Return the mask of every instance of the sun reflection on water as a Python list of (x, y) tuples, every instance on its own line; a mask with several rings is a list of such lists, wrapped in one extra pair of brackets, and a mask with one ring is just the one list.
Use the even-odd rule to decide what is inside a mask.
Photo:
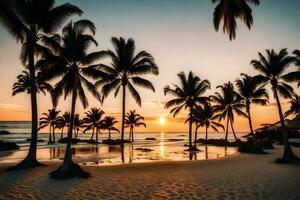
[(159, 143), (160, 149), (160, 155), (161, 159), (164, 159), (165, 157), (165, 151), (164, 138), (164, 134), (166, 133), (162, 132), (160, 134), (160, 145)]

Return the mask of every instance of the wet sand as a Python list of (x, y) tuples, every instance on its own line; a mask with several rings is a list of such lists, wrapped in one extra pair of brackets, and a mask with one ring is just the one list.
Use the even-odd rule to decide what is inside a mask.
[[(9, 172), (3, 171), (6, 166), (0, 166), (0, 199), (109, 199), (225, 199), (268, 199), (272, 200), (287, 199), (292, 200), (300, 199), (300, 165), (282, 165), (274, 163), (275, 158), (280, 157), (283, 148), (277, 146), (275, 150), (269, 150), (267, 155), (238, 154), (227, 157), (213, 160), (193, 161), (171, 162), (160, 162), (136, 164), (126, 164), (114, 166), (84, 166), (84, 169), (91, 173), (92, 177), (88, 179), (82, 179), (76, 178), (64, 181), (51, 180), (47, 174), (57, 167), (59, 163), (51, 163), (46, 167), (42, 167), (37, 169), (13, 172)], [(300, 148), (293, 148), (299, 157), (300, 155)]]

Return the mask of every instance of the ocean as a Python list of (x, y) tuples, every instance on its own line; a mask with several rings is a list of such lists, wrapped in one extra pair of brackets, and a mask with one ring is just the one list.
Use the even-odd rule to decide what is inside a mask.
[[(226, 156), (237, 152), (236, 148), (229, 147), (225, 148), (224, 147), (206, 146), (198, 145), (199, 152), (192, 155), (185, 151), (186, 147), (184, 145), (188, 143), (188, 132), (134, 132), (135, 143), (131, 144), (126, 144), (124, 149), (122, 150), (117, 146), (111, 146), (102, 144), (98, 145), (86, 144), (77, 144), (73, 145), (73, 155), (74, 159), (81, 164), (86, 165), (106, 165), (128, 163), (147, 162), (173, 160), (191, 160), (212, 159)], [(27, 121), (0, 121), (0, 130), (7, 130), (12, 134), (4, 135), (0, 135), (0, 140), (15, 142), (20, 146), (20, 150), (11, 152), (1, 152), (0, 157), (0, 163), (15, 163), (20, 161), (26, 156), (30, 143), (26, 140), (30, 138), (31, 126), (31, 122)], [(46, 161), (58, 161), (63, 159), (65, 144), (56, 143), (54, 144), (48, 144), (49, 134), (44, 130), (38, 134), (38, 139), (45, 141), (41, 142), (38, 142), (38, 151), (37, 156), (39, 160)], [(208, 135), (209, 139), (215, 139), (222, 138), (226, 135), (223, 133), (210, 132)], [(78, 136), (79, 139), (90, 139), (92, 133), (84, 133), (80, 132)], [(108, 133), (99, 134), (99, 140), (108, 139)], [(120, 137), (119, 133), (112, 133), (112, 139), (116, 139)], [(61, 137), (61, 130), (57, 130), (56, 136), (56, 140)], [(204, 138), (205, 134), (201, 132), (198, 133), (198, 138)], [(234, 140), (233, 135), (229, 133), (229, 140)], [(247, 133), (237, 133), (238, 137), (241, 137)], [(142, 148), (147, 148), (148, 151), (138, 150)], [(155, 140), (144, 140), (147, 138), (155, 138)], [(125, 139), (128, 139), (128, 133), (125, 134)], [(66, 137), (66, 131), (65, 129), (64, 137)]]

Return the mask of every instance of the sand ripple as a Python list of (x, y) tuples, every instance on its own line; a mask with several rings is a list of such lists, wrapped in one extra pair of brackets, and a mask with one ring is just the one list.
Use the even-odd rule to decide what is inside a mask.
[[(93, 178), (85, 179), (73, 179), (65, 181), (57, 181), (49, 179), (47, 175), (51, 170), (55, 169), (56, 165), (51, 165), (37, 169), (25, 171), (9, 172), (4, 172), (3, 168), (0, 173), (0, 199), (6, 200), (19, 199), (72, 199), (76, 200), (95, 199), (199, 199), (225, 200), (246, 199), (268, 199), (272, 200), (287, 199), (292, 200), (300, 199), (300, 193), (299, 189), (300, 181), (300, 165), (279, 165), (272, 162), (280, 153), (280, 149), (272, 150), (269, 155), (249, 155), (245, 154), (234, 157), (217, 160), (200, 161), (190, 162), (173, 162), (155, 163), (102, 167), (84, 167), (87, 171), (91, 172)], [(298, 156), (300, 154), (299, 148), (297, 149)]]

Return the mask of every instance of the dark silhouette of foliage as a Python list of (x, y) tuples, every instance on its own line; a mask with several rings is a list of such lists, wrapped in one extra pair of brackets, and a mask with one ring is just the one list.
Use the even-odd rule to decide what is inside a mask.
[[(159, 71), (157, 66), (152, 55), (145, 51), (141, 51), (135, 54), (135, 44), (134, 40), (130, 38), (127, 41), (123, 38), (118, 38), (112, 37), (111, 42), (114, 48), (114, 51), (109, 50), (105, 52), (110, 58), (112, 62), (110, 66), (103, 64), (98, 68), (107, 73), (108, 77), (102, 79), (98, 81), (97, 85), (102, 85), (102, 92), (104, 98), (108, 96), (112, 91), (115, 91), (114, 95), (117, 96), (121, 88), (122, 90), (122, 118), (121, 137), (121, 141), (125, 140), (124, 139), (125, 117), (126, 93), (126, 89), (128, 89), (130, 93), (139, 106), (141, 106), (141, 98), (138, 92), (134, 86), (137, 86), (152, 90), (155, 93), (155, 89), (152, 83), (148, 80), (140, 77), (143, 75), (151, 74), (158, 75)], [(121, 142), (121, 147), (123, 147), (123, 142)]]
[(24, 65), (28, 64), (31, 96), (32, 126), (31, 141), (28, 153), (25, 159), (15, 167), (10, 169), (15, 169), (33, 167), (40, 165), (36, 159), (37, 138), (38, 120), (37, 102), (36, 93), (37, 92), (35, 75), (35, 57), (47, 53), (47, 49), (40, 45), (39, 40), (43, 33), (50, 34), (48, 33), (53, 33), (59, 29), (70, 16), (77, 15), (81, 15), (82, 11), (77, 7), (68, 3), (55, 7), (55, 0), (45, 0), (41, 1), (33, 0), (0, 0), (0, 22), (15, 40), (22, 43), (21, 53), (20, 56), (21, 60)]
[(132, 110), (126, 114), (125, 119), (125, 128), (130, 128), (129, 136), (129, 140), (133, 142), (134, 142), (134, 136), (133, 131), (135, 126), (136, 127), (142, 126), (146, 127), (146, 124), (144, 122), (144, 117), (143, 117), (139, 114), (137, 114), (135, 110)]
[(259, 60), (252, 60), (251, 64), (259, 73), (258, 77), (262, 83), (267, 83), (271, 85), (272, 92), (273, 92), (277, 105), (280, 120), (283, 137), (284, 147), (284, 153), (282, 158), (276, 160), (279, 162), (288, 163), (296, 161), (298, 159), (294, 154), (290, 145), (288, 137), (288, 131), (286, 128), (284, 121), (284, 116), (282, 110), (280, 101), (279, 96), (286, 98), (291, 98), (293, 93), (293, 88), (285, 82), (292, 82), (299, 79), (299, 71), (294, 71), (286, 73), (287, 70), (294, 61), (294, 58), (288, 55), (287, 49), (281, 49), (278, 53), (273, 50), (268, 50), (267, 48), (266, 53), (266, 58), (263, 54), (259, 53)]
[(253, 23), (252, 10), (248, 4), (250, 3), (256, 6), (260, 4), (260, 0), (212, 0), (213, 3), (217, 3), (218, 4), (215, 8), (213, 16), (214, 17), (213, 19), (215, 30), (218, 31), (221, 23), (223, 22), (223, 32), (228, 34), (230, 40), (234, 40), (236, 38), (236, 34), (237, 24), (236, 20), (239, 19), (246, 24), (250, 30)]
[(189, 150), (191, 151), (196, 149), (196, 147), (193, 148), (192, 143), (192, 125), (193, 121), (192, 119), (193, 113), (196, 108), (198, 104), (202, 104), (206, 102), (209, 98), (202, 96), (206, 91), (210, 89), (210, 84), (208, 80), (202, 80), (192, 72), (190, 71), (188, 75), (183, 72), (178, 73), (177, 75), (180, 81), (180, 85), (179, 86), (175, 84), (173, 90), (168, 84), (164, 89), (165, 95), (169, 94), (170, 95), (176, 97), (165, 104), (165, 109), (172, 108), (170, 113), (173, 113), (173, 118), (180, 112), (184, 109), (188, 109), (189, 113), (188, 118), (190, 118), (189, 123)]

